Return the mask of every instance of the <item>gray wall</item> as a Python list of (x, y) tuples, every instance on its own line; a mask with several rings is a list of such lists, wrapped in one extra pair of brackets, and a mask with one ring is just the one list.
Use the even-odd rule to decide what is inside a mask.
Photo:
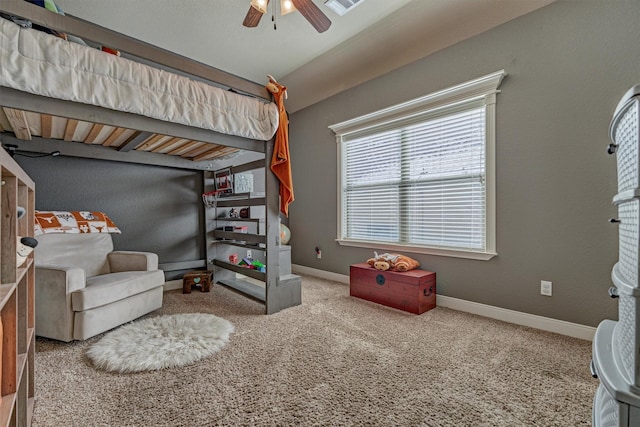
[[(371, 258), (372, 250), (338, 246), (336, 242), (336, 139), (327, 126), (439, 90), (504, 68), (508, 74), (502, 85), (497, 104), (497, 250), (499, 255), (488, 262), (433, 256), (416, 256), (425, 269), (437, 271), (439, 294), (596, 327), (603, 318), (617, 318), (617, 302), (607, 297), (611, 269), (617, 258), (617, 229), (606, 221), (617, 214), (610, 201), (616, 190), (615, 158), (607, 155), (608, 128), (616, 103), (629, 87), (640, 82), (640, 2), (636, 0), (562, 0), (291, 115), (290, 131), (291, 152), (296, 198), (290, 213), (292, 263), (347, 275), (349, 265)], [(540, 296), (540, 280), (553, 281), (553, 297)], [(315, 258), (314, 246), (322, 248), (322, 259)]]
[[(204, 260), (204, 242), (202, 232), (203, 205), (200, 201), (203, 185), (202, 172), (153, 166), (60, 156), (32, 159), (16, 155), (16, 160), (36, 183), (36, 210), (85, 210), (106, 212), (123, 232), (113, 235), (115, 249), (150, 251), (158, 254), (160, 263), (168, 263), (184, 261)], [(182, 276), (180, 271), (174, 272), (166, 271), (168, 280)]]

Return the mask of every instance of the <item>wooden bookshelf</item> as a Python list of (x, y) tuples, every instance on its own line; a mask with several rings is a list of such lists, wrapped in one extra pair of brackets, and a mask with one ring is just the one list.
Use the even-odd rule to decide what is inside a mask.
[[(31, 426), (35, 393), (35, 295), (35, 272), (33, 252), (22, 265), (17, 266), (16, 245), (21, 237), (29, 236), (33, 237), (34, 225), (35, 187), (34, 183), (11, 157), (4, 150), (0, 150), (0, 315), (2, 333), (0, 385), (0, 427), (11, 426)], [(26, 209), (26, 214), (18, 218), (18, 205)]]

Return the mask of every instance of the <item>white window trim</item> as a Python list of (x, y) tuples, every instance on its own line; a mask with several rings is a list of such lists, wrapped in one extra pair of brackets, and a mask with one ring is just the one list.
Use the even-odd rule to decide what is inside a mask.
[[(337, 209), (338, 227), (336, 240), (340, 245), (398, 251), (481, 260), (488, 260), (496, 256), (496, 175), (495, 171), (496, 141), (496, 117), (495, 112), (496, 94), (500, 92), (498, 88), (506, 75), (504, 69), (482, 77), (378, 111), (346, 121), (328, 126), (336, 135), (338, 168)], [(413, 115), (419, 115), (460, 102), (467, 102), (475, 99), (482, 100), (486, 106), (485, 128), (486, 136), (485, 168), (486, 179), (486, 250), (481, 252), (466, 250), (453, 250), (383, 243), (375, 243), (342, 238), (341, 222), (342, 204), (342, 179), (344, 172), (341, 157), (341, 145), (344, 136), (373, 127), (405, 119)]]

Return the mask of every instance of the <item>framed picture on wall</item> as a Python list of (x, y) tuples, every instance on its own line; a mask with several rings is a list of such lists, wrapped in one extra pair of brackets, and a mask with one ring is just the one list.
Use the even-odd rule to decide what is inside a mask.
[(215, 172), (214, 177), (216, 189), (217, 190), (223, 193), (233, 193), (233, 177), (230, 169), (223, 169)]
[(251, 193), (253, 190), (253, 173), (238, 173), (233, 176), (233, 180), (234, 192), (235, 194), (244, 193)]

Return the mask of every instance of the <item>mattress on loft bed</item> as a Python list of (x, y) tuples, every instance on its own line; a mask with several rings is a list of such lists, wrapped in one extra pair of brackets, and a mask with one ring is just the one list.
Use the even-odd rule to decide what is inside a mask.
[(25, 28), (0, 17), (0, 85), (42, 96), (73, 101), (141, 115), (167, 121), (257, 140), (270, 140), (275, 133), (278, 123), (278, 112), (275, 104), (229, 91), (89, 47), (75, 43), (29, 28)]

